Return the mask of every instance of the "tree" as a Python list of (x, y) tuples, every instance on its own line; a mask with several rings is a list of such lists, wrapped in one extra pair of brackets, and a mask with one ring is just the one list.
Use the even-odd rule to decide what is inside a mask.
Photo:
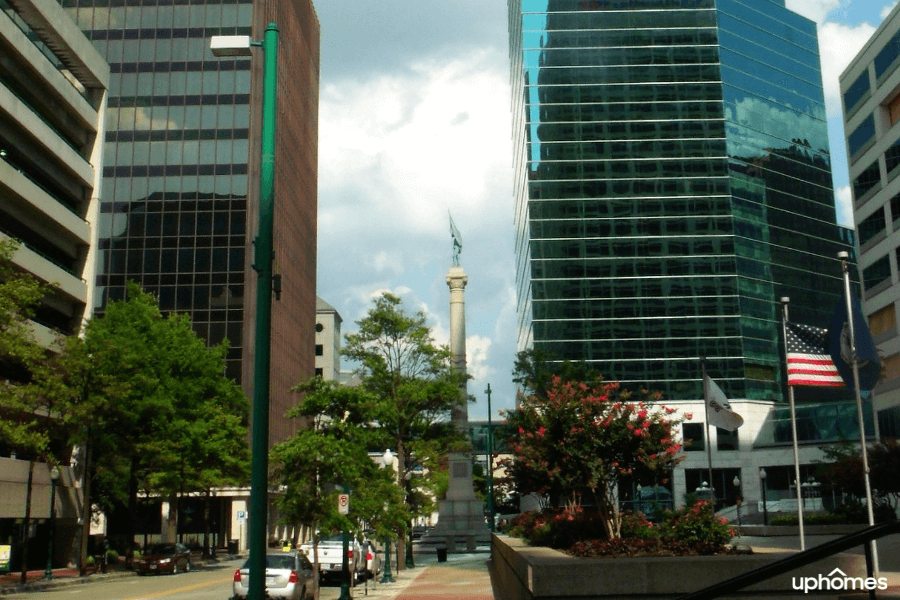
[(621, 515), (618, 509), (618, 486), (625, 480), (657, 479), (668, 475), (679, 460), (680, 445), (674, 441), (674, 429), (679, 421), (673, 415), (674, 409), (653, 405), (654, 396), (646, 394), (638, 400), (616, 383), (601, 380), (570, 382), (553, 375), (543, 397), (533, 395), (523, 398), (519, 408), (506, 414), (512, 434), (509, 442), (514, 456), (506, 465), (520, 494), (534, 493), (558, 496), (568, 508), (580, 507), (583, 493), (591, 496), (609, 538), (620, 537)]
[(29, 460), (24, 517), (21, 530), (21, 583), (25, 582), (28, 563), (27, 552), (28, 547), (27, 538), (31, 514), (31, 493), (35, 460), (49, 463), (58, 462), (50, 454), (53, 409), (52, 399), (40, 393), (39, 384), (47, 353), (34, 339), (30, 321), (35, 314), (43, 298), (52, 288), (14, 266), (12, 259), (19, 246), (18, 242), (4, 238), (0, 243), (0, 444), (15, 450), (21, 458)]
[[(277, 502), (286, 522), (307, 524), (313, 532), (313, 559), (318, 573), (318, 540), (321, 533), (328, 534), (339, 531), (358, 531), (364, 521), (380, 538), (402, 526), (408, 516), (400, 489), (395, 484), (393, 470), (381, 468), (369, 455), (367, 445), (373, 441), (373, 430), (366, 426), (366, 415), (374, 401), (363, 389), (346, 387), (316, 377), (293, 389), (301, 394), (299, 404), (288, 412), (287, 417), (303, 420), (307, 426), (288, 440), (275, 446), (271, 452), (272, 482), (284, 488)], [(351, 499), (348, 516), (338, 514), (337, 497), (344, 489), (349, 489)]]
[[(870, 472), (870, 483), (873, 494), (873, 506), (878, 514), (880, 505), (890, 506), (890, 511), (884, 511), (886, 516), (889, 512), (895, 515), (900, 504), (900, 441), (893, 439), (886, 439), (867, 446), (867, 455)], [(864, 472), (861, 452), (857, 444), (847, 442), (823, 450), (828, 460), (818, 468), (819, 479), (836, 489), (859, 498), (865, 498)], [(881, 520), (877, 513), (876, 519)]]
[(80, 398), (71, 411), (74, 424), (73, 439), (89, 445), (91, 500), (107, 513), (119, 510), (128, 515), (129, 557), (136, 524), (138, 491), (143, 491), (172, 499), (176, 503), (181, 494), (207, 491), (212, 486), (245, 481), (249, 466), (246, 424), (250, 406), (239, 387), (224, 376), (226, 345), (210, 349), (191, 331), (188, 319), (180, 315), (162, 316), (154, 297), (141, 291), (137, 284), (129, 284), (127, 300), (110, 303), (104, 315), (88, 322), (83, 343), (70, 341), (60, 356), (59, 387), (68, 388), (72, 398)]
[[(366, 424), (373, 425), (373, 439), (384, 446), (396, 448), (398, 463), (398, 485), (415, 472), (429, 474), (417, 477), (416, 487), (427, 492), (434, 490), (432, 478), (449, 452), (466, 446), (465, 437), (450, 423), (449, 416), (452, 408), (464, 399), (462, 389), (466, 375), (453, 367), (449, 348), (435, 345), (423, 312), (408, 315), (401, 306), (401, 299), (391, 294), (385, 293), (378, 298), (366, 317), (357, 322), (360, 331), (345, 336), (344, 355), (358, 363), (363, 387), (371, 396), (373, 401), (366, 415)], [(400, 536), (400, 551), (405, 545), (405, 535)], [(418, 506), (417, 511), (425, 510), (426, 506)], [(411, 501), (415, 494), (408, 494)]]
[(35, 341), (30, 322), (43, 298), (51, 288), (15, 266), (11, 260), (20, 244), (10, 239), (2, 239), (0, 243), (0, 443), (15, 450), (23, 457), (46, 459), (49, 447), (49, 430), (45, 418), (38, 418), (38, 413), (48, 414), (45, 398), (40, 393), (34, 379), (46, 360), (46, 351)]

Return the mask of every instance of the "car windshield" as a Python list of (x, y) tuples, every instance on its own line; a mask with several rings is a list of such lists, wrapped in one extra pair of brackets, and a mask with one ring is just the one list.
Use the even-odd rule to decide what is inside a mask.
[(156, 544), (151, 546), (146, 550), (146, 554), (155, 555), (175, 554), (175, 547), (171, 544)]
[[(266, 569), (287, 570), (295, 570), (295, 559), (293, 555), (287, 554), (267, 554), (266, 559)], [(242, 568), (245, 569), (249, 569), (250, 565), (249, 558), (244, 564)]]

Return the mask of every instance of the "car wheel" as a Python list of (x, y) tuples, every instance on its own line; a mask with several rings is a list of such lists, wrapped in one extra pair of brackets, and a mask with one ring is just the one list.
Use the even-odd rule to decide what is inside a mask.
[(189, 573), (191, 570), (191, 564), (189, 559), (185, 562), (184, 571), (186, 573)]

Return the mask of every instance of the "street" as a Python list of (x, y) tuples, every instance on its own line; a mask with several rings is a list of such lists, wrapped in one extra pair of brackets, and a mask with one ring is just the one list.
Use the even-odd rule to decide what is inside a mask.
[[(42, 592), (18, 595), (17, 598), (38, 597), (42, 600), (149, 600), (154, 599), (177, 600), (228, 600), (232, 595), (232, 584), (234, 572), (246, 559), (235, 560), (201, 566), (195, 565), (191, 572), (176, 575), (132, 576), (93, 582), (83, 585), (68, 585)], [(340, 594), (340, 584), (330, 579), (322, 584), (319, 600), (336, 600)], [(378, 589), (377, 581), (359, 581), (352, 590), (353, 598), (362, 598)]]
[(184, 600), (225, 600), (231, 597), (232, 582), (235, 569), (244, 561), (240, 559), (196, 568), (189, 573), (175, 575), (135, 576), (96, 582), (83, 585), (69, 585), (37, 594), (28, 594), (20, 596), (39, 596), (43, 600), (140, 600), (149, 599)]

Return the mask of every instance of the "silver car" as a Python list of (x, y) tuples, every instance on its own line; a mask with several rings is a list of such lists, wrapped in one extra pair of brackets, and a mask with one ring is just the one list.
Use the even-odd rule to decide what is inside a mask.
[[(313, 566), (306, 557), (296, 552), (270, 553), (266, 555), (266, 597), (293, 600), (305, 600), (312, 597), (314, 576)], [(242, 600), (247, 598), (249, 587), (249, 559), (242, 567), (235, 572), (233, 582), (233, 597)]]

